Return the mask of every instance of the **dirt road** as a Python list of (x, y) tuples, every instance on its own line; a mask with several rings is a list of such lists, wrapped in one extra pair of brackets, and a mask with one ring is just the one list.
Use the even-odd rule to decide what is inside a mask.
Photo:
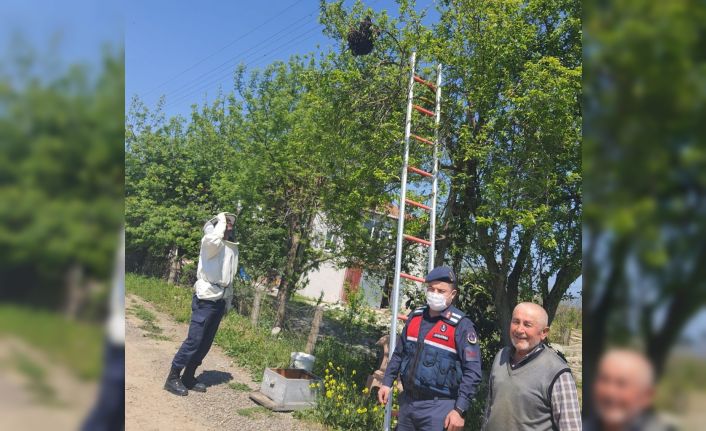
[[(263, 430), (324, 430), (319, 425), (294, 419), (291, 413), (274, 413), (259, 406), (249, 399), (249, 391), (259, 387), (250, 377), (248, 373), (234, 365), (218, 346), (214, 345), (197, 372), (197, 377), (209, 387), (206, 393), (191, 392), (185, 397), (175, 396), (162, 389), (173, 356), (186, 335), (188, 324), (178, 324), (166, 315), (155, 310), (149, 303), (134, 295), (127, 295), (126, 302), (126, 430), (142, 431), (161, 430), (236, 430), (240, 431)], [(135, 310), (141, 310), (144, 317), (145, 310), (155, 318), (148, 326)], [(155, 326), (161, 329), (156, 336), (154, 330)]]
[(79, 379), (66, 368), (51, 360), (47, 355), (20, 339), (9, 337), (1, 337), (0, 342), (0, 424), (1, 430), (26, 430), (30, 431), (51, 429), (57, 431), (66, 431), (78, 429), (95, 401), (97, 390), (97, 382), (86, 382)]

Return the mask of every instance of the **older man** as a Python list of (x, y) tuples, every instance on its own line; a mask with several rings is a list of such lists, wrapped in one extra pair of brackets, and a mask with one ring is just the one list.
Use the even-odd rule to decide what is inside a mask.
[(496, 356), (491, 369), (490, 382), (490, 391), (486, 409), (484, 431), (541, 431), (545, 430), (580, 431), (582, 427), (576, 385), (567, 363), (552, 349), (543, 343), (549, 332), (547, 312), (540, 306), (532, 303), (520, 303), (514, 309), (511, 322), (510, 331), (511, 346), (503, 348)]
[(655, 379), (653, 366), (645, 356), (638, 352), (625, 349), (613, 349), (604, 354), (599, 364), (596, 380), (593, 385), (593, 395), (595, 414), (586, 424), (588, 430), (621, 431), (667, 431), (676, 428), (663, 422), (653, 410), (653, 406), (655, 391)]
[[(195, 378), (195, 371), (210, 349), (221, 320), (230, 307), (230, 302), (233, 295), (232, 282), (238, 267), (238, 248), (233, 236), (235, 215), (222, 212), (205, 224), (203, 229), (204, 235), (201, 242), (201, 248), (197, 271), (197, 280), (194, 286), (195, 290), (191, 305), (192, 313), (187, 337), (173, 359), (170, 371), (164, 386), (164, 389), (176, 395), (187, 396), (189, 390), (206, 393), (206, 386)], [(182, 369), (185, 373), (180, 377)]]
[(390, 398), (390, 389), (395, 379), (400, 376), (404, 391), (400, 398), (397, 431), (461, 431), (464, 426), (466, 412), (481, 380), (481, 369), (479, 341), (472, 322), (463, 312), (451, 305), (458, 294), (455, 273), (448, 267), (438, 267), (429, 272), (425, 280), (427, 287), (426, 297), (427, 305), (413, 311), (409, 316), (393, 355), (387, 367), (378, 396), (379, 403), (386, 404)]

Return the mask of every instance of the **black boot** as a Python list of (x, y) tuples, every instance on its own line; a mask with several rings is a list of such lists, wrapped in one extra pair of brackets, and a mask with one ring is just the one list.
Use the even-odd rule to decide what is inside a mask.
[(191, 390), (199, 392), (206, 392), (206, 386), (195, 378), (196, 367), (187, 366), (185, 369), (181, 380), (185, 387)]
[(180, 378), (181, 369), (173, 366), (172, 367), (165, 383), (164, 389), (176, 395), (183, 396), (188, 395), (188, 391), (182, 382)]

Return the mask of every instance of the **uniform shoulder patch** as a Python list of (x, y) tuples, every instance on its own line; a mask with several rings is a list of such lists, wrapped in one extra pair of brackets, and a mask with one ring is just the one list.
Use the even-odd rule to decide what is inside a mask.
[(475, 329), (471, 328), (468, 332), (466, 337), (466, 341), (470, 344), (474, 345), (478, 343), (478, 338)]

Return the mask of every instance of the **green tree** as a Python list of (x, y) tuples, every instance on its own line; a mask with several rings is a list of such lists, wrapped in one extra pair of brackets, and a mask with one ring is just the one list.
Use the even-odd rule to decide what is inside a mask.
[[(137, 100), (133, 102), (126, 129), (126, 237), (128, 253), (141, 262), (147, 254), (156, 256), (156, 271), (172, 282), (176, 281), (182, 257), (187, 256), (193, 258), (198, 255), (201, 227), (211, 217), (221, 211), (235, 211), (235, 203), (219, 200), (213, 186), (219, 182), (219, 176), (233, 162), (235, 147), (231, 138), (235, 130), (239, 130), (239, 108), (232, 99), (220, 98), (210, 106), (194, 107), (188, 126), (183, 118), (172, 118), (166, 121), (162, 118), (159, 108), (152, 114)], [(230, 115), (225, 114), (225, 103), (229, 103)]]
[(70, 296), (75, 289), (83, 290), (86, 284), (77, 279), (80, 274), (90, 280), (105, 280), (112, 272), (117, 237), (122, 220), (123, 164), (124, 62), (122, 51), (107, 50), (97, 72), (82, 65), (74, 65), (65, 69), (60, 67), (45, 76), (34, 71), (35, 59), (32, 55), (23, 55), (16, 71), (10, 69), (0, 80), (0, 185), (0, 289), (5, 300), (21, 301), (56, 309), (61, 308), (76, 310), (75, 304), (66, 304), (86, 295)]
[[(379, 179), (386, 161), (378, 156), (382, 149), (373, 136), (380, 133), (372, 128), (362, 127), (342, 104), (348, 104), (351, 98), (337, 96), (332, 90), (348, 84), (349, 75), (341, 72), (330, 59), (323, 59), (319, 65), (293, 57), (288, 64), (275, 63), (260, 73), (254, 71), (246, 81), (244, 70), (239, 72), (237, 89), (244, 102), (243, 138), (239, 147), (238, 162), (223, 181), (238, 185), (232, 189), (234, 199), (242, 199), (247, 220), (258, 220), (266, 226), (265, 233), (280, 246), (279, 262), (272, 269), (279, 277), (278, 305), (275, 326), (283, 326), (289, 296), (304, 281), (301, 277), (325, 261), (332, 260), (342, 264), (355, 259), (353, 250), (372, 249), (361, 246), (364, 241), (375, 242), (363, 227), (363, 222), (371, 216), (367, 211), (384, 202), (384, 182)], [(325, 230), (341, 240), (330, 247), (323, 247), (324, 239), (315, 234)], [(341, 241), (351, 246), (341, 247)]]
[[(704, 108), (706, 100), (703, 51), (706, 10), (702, 2), (682, 0), (663, 3), (635, 0), (593, 5), (585, 16), (587, 64), (585, 90), (586, 124), (584, 136), (584, 168), (587, 199), (585, 230), (584, 302), (587, 306), (584, 353), (586, 381), (592, 382), (598, 359), (607, 346), (631, 344), (644, 349), (660, 374), (673, 347), (689, 321), (706, 303), (705, 253), (704, 194)], [(591, 386), (586, 386), (586, 399), (590, 400)]]
[[(330, 35), (344, 41), (349, 28), (369, 14), (381, 31), (375, 50), (368, 59), (358, 61), (368, 79), (386, 79), (388, 92), (404, 97), (407, 76), (406, 58), (414, 49), (418, 52), (421, 74), (430, 74), (432, 65), (438, 61), (444, 65), (444, 77), (441, 136), (444, 149), (442, 162), (441, 215), (437, 232), (436, 264), (449, 263), (459, 272), (469, 271), (484, 279), (495, 306), (505, 342), (511, 313), (521, 294), (525, 297), (539, 296), (551, 319), (570, 285), (579, 277), (581, 268), (580, 80), (581, 76), (580, 7), (579, 2), (539, 0), (529, 2), (485, 0), (481, 1), (446, 1), (439, 4), (440, 22), (430, 28), (423, 25), (424, 12), (415, 12), (415, 2), (399, 1), (399, 18), (390, 21), (385, 13), (373, 14), (358, 2), (346, 11), (340, 1), (322, 5), (322, 19)], [(427, 167), (430, 156), (413, 150), (413, 161)], [(419, 135), (431, 135), (431, 129), (415, 118)], [(391, 158), (390, 172), (399, 169), (399, 159)], [(429, 191), (421, 186), (413, 186), (422, 196)], [(391, 104), (404, 102), (398, 97)]]
[(446, 67), (443, 136), (448, 159), (443, 165), (449, 179), (449, 191), (441, 218), (436, 263), (449, 262), (457, 271), (465, 267), (486, 273), (502, 330), (503, 340), (507, 342), (510, 316), (524, 285), (540, 296), (551, 320), (561, 299), (581, 272), (581, 210), (580, 137), (581, 133), (580, 82), (581, 74), (580, 5), (573, 1), (450, 1), (442, 3), (440, 24), (435, 28), (437, 47), (431, 52)]

